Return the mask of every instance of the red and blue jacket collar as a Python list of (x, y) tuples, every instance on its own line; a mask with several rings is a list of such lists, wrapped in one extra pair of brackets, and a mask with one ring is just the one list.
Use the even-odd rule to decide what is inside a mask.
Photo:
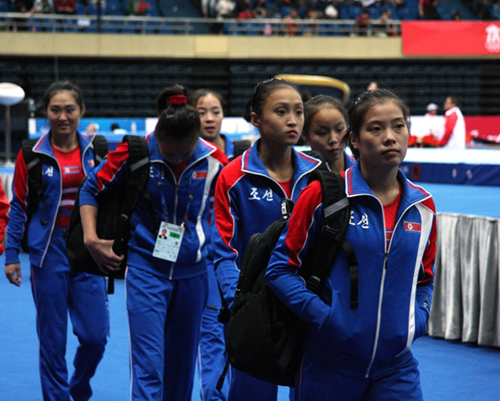
[[(37, 142), (33, 148), (33, 152), (40, 153), (46, 154), (50, 156), (55, 157), (50, 141), (51, 131), (41, 137)], [(90, 146), (94, 137), (93, 135), (88, 135), (77, 132), (78, 141), (81, 151), (82, 156)]]
[[(359, 159), (352, 167), (347, 170), (345, 176), (347, 196), (370, 195), (375, 196), (361, 173), (359, 166)], [(429, 193), (423, 188), (412, 183), (401, 170), (398, 170), (398, 180), (402, 186), (402, 203), (412, 204), (420, 202), (432, 197), (430, 193)]]
[[(259, 157), (258, 150), (262, 139), (258, 139), (250, 148), (243, 153), (241, 160), (241, 170), (246, 173), (250, 173), (262, 175), (270, 177), (270, 176)], [(310, 172), (316, 168), (321, 164), (320, 160), (313, 157), (297, 151), (292, 147), (292, 157), (294, 168), (294, 182), (296, 182), (301, 176)]]
[[(78, 139), (80, 150), (82, 165), (84, 169), (85, 175), (90, 173), (89, 166), (93, 166), (93, 159), (90, 161), (88, 151), (91, 146), (94, 135), (81, 134), (80, 132), (77, 132)], [(50, 140), (51, 130), (49, 132), (41, 137), (33, 147), (33, 152), (46, 155), (52, 158), (52, 159), (56, 159)]]

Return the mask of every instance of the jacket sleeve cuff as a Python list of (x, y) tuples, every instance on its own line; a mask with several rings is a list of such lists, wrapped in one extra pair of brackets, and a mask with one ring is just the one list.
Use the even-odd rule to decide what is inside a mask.
[(81, 192), (80, 190), (80, 196), (79, 200), (80, 206), (83, 205), (89, 205), (97, 207), (99, 206), (97, 201), (94, 196), (82, 190)]
[(303, 320), (305, 320), (315, 325), (320, 329), (324, 327), (328, 320), (330, 315), (330, 307), (326, 304), (317, 296), (313, 297), (307, 306), (303, 316)]
[(14, 248), (7, 248), (5, 252), (5, 264), (8, 265), (6, 264), (20, 263), (19, 257), (18, 254), (18, 250)]

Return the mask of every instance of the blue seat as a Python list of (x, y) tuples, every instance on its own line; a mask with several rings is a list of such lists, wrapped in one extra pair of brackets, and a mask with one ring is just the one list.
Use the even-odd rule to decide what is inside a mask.
[(60, 24), (57, 29), (58, 30), (60, 29), (61, 31), (66, 32), (76, 32), (78, 31), (77, 22), (76, 20), (68, 19), (64, 20), (62, 20), (58, 23)]
[(139, 33), (141, 29), (142, 21), (128, 20), (122, 29), (122, 33)]
[(378, 19), (382, 13), (382, 8), (379, 3), (375, 3), (367, 8), (368, 11), (372, 19)]
[(76, 4), (76, 11), (77, 15), (85, 15), (86, 13), (85, 6), (82, 1), (77, 1)]
[(102, 24), (101, 28), (103, 33), (118, 33), (120, 32), (120, 28), (121, 22), (119, 21), (109, 20), (111, 21), (103, 21)]
[(1, 0), (0, 3), (0, 12), (11, 12), (8, 2), (5, 0)]
[(362, 13), (363, 9), (360, 5), (354, 4), (355, 5), (348, 6), (349, 19), (355, 19)]
[(242, 23), (241, 26), (243, 30), (244, 34), (249, 35), (261, 35), (261, 31), (259, 31), (259, 29), (263, 30), (263, 25), (262, 28), (259, 28), (260, 24), (250, 23)]
[(94, 16), (98, 14), (97, 5), (89, 1), (87, 5), (87, 14), (90, 15), (94, 15)]
[(165, 23), (161, 21), (147, 21), (146, 24), (146, 28), (145, 32), (148, 34), (173, 34), (174, 32), (172, 28), (171, 24)]
[(151, 16), (156, 17), (160, 16), (156, 2), (157, 1), (150, 1), (150, 6), (148, 10), (147, 15)]

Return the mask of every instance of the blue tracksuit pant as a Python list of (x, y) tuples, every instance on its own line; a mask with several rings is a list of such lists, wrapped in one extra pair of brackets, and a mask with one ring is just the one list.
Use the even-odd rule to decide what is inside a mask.
[(275, 401), (277, 400), (278, 386), (262, 380), (253, 377), (243, 372), (231, 367), (231, 376), (228, 401)]
[(131, 400), (148, 401), (152, 400), (185, 401), (191, 399), (197, 351), (200, 337), (201, 317), (207, 302), (208, 282), (206, 274), (187, 279), (173, 280), (158, 276), (129, 265), (126, 278), (127, 306), (131, 345)]
[(408, 351), (391, 361), (373, 366), (368, 378), (358, 372), (349, 371), (349, 365), (344, 369), (333, 367), (324, 363), (316, 363), (305, 357), (302, 366), (299, 383), (294, 387), (294, 401), (419, 401), (423, 401), (418, 364), (411, 352)]
[[(106, 299), (106, 285), (103, 277), (71, 272), (67, 260), (62, 229), (55, 228), (42, 268), (31, 265), (31, 282), (37, 317), (37, 330), (40, 346), (39, 350), (41, 382), (44, 400), (70, 401), (70, 396), (75, 400), (88, 400), (92, 394), (90, 381), (103, 355), (109, 329), (109, 318)], [(73, 327), (73, 331), (78, 338), (79, 344), (74, 361), (74, 373), (69, 383), (65, 356), (67, 338), (68, 310)]]
[(201, 400), (206, 401), (226, 401), (229, 387), (229, 381), (228, 377), (225, 378), (223, 386), (220, 391), (216, 389), (217, 383), (224, 369), (226, 359), (224, 354), (225, 350), (224, 327), (217, 319), (222, 306), (221, 297), (218, 287), (214, 269), (209, 266), (208, 270), (209, 292), (207, 305), (202, 316), (201, 331), (201, 338), (199, 347), (198, 366), (201, 385)]

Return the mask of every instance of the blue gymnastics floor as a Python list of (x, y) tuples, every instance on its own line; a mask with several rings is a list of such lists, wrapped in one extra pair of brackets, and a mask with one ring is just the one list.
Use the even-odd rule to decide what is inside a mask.
[(453, 213), (500, 218), (500, 187), (496, 186), (463, 185), (447, 184), (425, 183), (416, 182), (414, 183), (423, 187), (432, 194), (436, 207), (437, 213)]
[[(496, 400), (500, 391), (500, 350), (483, 347), (479, 347), (438, 339), (425, 337), (416, 341), (413, 348), (415, 355), (419, 361), (423, 388), (426, 401), (461, 400), (473, 401)], [(5, 278), (0, 279), (0, 400), (38, 401), (42, 399), (38, 373), (38, 344), (35, 327), (35, 311), (30, 289), (28, 261), (26, 255), (22, 253), (22, 264), (23, 282), (20, 288), (10, 285)], [(109, 297), (111, 324), (111, 333), (104, 357), (92, 382), (94, 393), (93, 399), (99, 401), (123, 401), (129, 399), (129, 349), (124, 285), (123, 281), (117, 281), (115, 294)], [(500, 217), (500, 187), (469, 186), (446, 184), (435, 184), (417, 183), (433, 194), (438, 212)], [(72, 372), (71, 362), (77, 345), (75, 337), (69, 328), (67, 354), (69, 374)], [(280, 388), (279, 401), (288, 400), (288, 388)], [(196, 382), (192, 400), (199, 400), (199, 384)], [(4, 257), (0, 255), (0, 265), (4, 266)]]
[[(492, 401), (497, 399), (500, 392), (500, 349), (481, 347), (427, 337), (423, 337), (415, 342), (412, 350), (419, 362), (422, 385), (426, 401)], [(11, 401), (37, 401), (42, 400), (38, 372), (37, 340), (35, 326), (35, 312), (30, 289), (26, 255), (23, 253), (23, 283), (19, 289), (8, 283), (6, 279), (0, 280), (0, 400)], [(92, 381), (94, 394), (93, 401), (124, 401), (129, 399), (129, 352), (124, 283), (120, 279), (116, 284), (116, 291), (109, 299), (111, 322), (111, 335), (103, 358)], [(67, 355), (69, 374), (73, 371), (71, 364), (77, 345), (74, 335), (68, 330)], [(278, 401), (288, 401), (288, 388), (279, 388)], [(199, 395), (199, 385), (196, 381), (192, 401), (201, 401)], [(2, 255), (0, 262), (3, 266), (4, 260)]]

